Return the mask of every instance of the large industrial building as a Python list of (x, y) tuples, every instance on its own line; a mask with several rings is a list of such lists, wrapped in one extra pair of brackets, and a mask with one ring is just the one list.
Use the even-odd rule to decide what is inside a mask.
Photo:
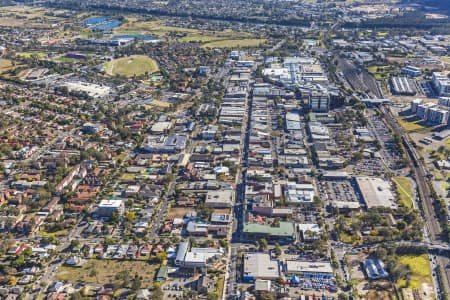
[(278, 260), (272, 260), (269, 253), (245, 253), (243, 257), (243, 263), (244, 267), (243, 270), (243, 280), (246, 282), (254, 282), (258, 279), (269, 280), (275, 280), (280, 277), (280, 269)]
[(252, 240), (263, 238), (270, 242), (276, 242), (280, 244), (286, 244), (295, 241), (296, 237), (294, 228), (294, 224), (291, 222), (285, 222), (281, 221), (278, 226), (273, 226), (270, 224), (266, 224), (250, 223), (244, 224), (243, 232), (245, 237)]
[(305, 278), (324, 278), (329, 279), (333, 278), (333, 270), (331, 264), (328, 262), (322, 262), (300, 261), (296, 261), (288, 260), (286, 263), (286, 267), (288, 275), (299, 275)]
[(365, 204), (368, 209), (375, 207), (382, 207), (395, 209), (397, 208), (396, 199), (393, 193), (390, 185), (388, 181), (382, 179), (377, 177), (356, 177), (355, 179), (360, 193)]
[(390, 79), (391, 89), (393, 93), (393, 94), (400, 95), (407, 95), (411, 96), (416, 94), (416, 90), (412, 82), (406, 77), (394, 77)]
[(176, 266), (187, 268), (203, 268), (207, 267), (210, 261), (219, 258), (223, 256), (224, 252), (222, 248), (193, 248), (189, 250), (189, 242), (181, 242), (178, 246), (176, 257), (174, 262)]

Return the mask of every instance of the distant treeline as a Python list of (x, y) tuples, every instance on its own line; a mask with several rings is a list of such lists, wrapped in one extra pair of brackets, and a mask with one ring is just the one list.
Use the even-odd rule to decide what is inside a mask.
[(450, 33), (450, 20), (446, 19), (427, 19), (424, 12), (419, 11), (415, 11), (411, 12), (408, 12), (401, 16), (389, 17), (374, 19), (367, 20), (360, 23), (348, 22), (343, 25), (344, 27), (349, 28), (378, 29), (398, 29), (421, 30), (425, 30), (430, 31), (437, 34), (441, 34)]
[(421, 4), (425, 6), (435, 7), (439, 9), (438, 13), (443, 13), (442, 10), (446, 10), (447, 12), (447, 14), (450, 10), (450, 2), (446, 0), (420, 0), (418, 1), (404, 0), (401, 2), (405, 4), (416, 3)]
[(211, 15), (205, 14), (199, 14), (195, 12), (176, 12), (161, 10), (145, 8), (121, 7), (112, 5), (98, 4), (89, 4), (88, 2), (84, 3), (84, 7), (81, 7), (79, 3), (65, 2), (53, 3), (55, 2), (45, 2), (44, 5), (50, 7), (76, 10), (85, 9), (95, 9), (118, 13), (126, 12), (131, 13), (148, 14), (158, 16), (180, 17), (184, 17), (196, 19), (207, 19), (211, 20), (260, 24), (270, 24), (288, 26), (309, 26), (314, 19), (313, 18), (293, 19), (281, 19), (260, 17), (232, 16)]

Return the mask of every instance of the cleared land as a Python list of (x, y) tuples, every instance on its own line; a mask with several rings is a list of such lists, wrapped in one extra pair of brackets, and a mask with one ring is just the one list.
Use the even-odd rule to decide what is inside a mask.
[(39, 27), (46, 28), (50, 25), (45, 21), (53, 21), (60, 20), (60, 18), (52, 16), (44, 15), (47, 11), (46, 9), (27, 6), (5, 6), (0, 8), (0, 26), (19, 27)]
[(12, 62), (10, 60), (4, 59), (0, 59), (0, 73), (7, 70), (8, 69), (12, 67)]
[(187, 213), (196, 211), (195, 210), (195, 208), (174, 207), (173, 207), (171, 207), (169, 212), (167, 216), (167, 219), (171, 220), (175, 218), (183, 218)]
[(398, 121), (399, 125), (403, 127), (406, 131), (410, 132), (415, 131), (419, 131), (427, 129), (428, 128), (424, 126), (419, 123), (421, 121), (413, 121), (415, 122), (408, 121), (403, 118), (399, 117), (398, 119), (397, 117), (397, 123)]
[(106, 73), (109, 75), (119, 75), (129, 77), (142, 75), (146, 73), (150, 74), (158, 71), (159, 69), (157, 63), (152, 59), (146, 56), (142, 55), (136, 55), (134, 56), (124, 57), (113, 60), (105, 64)]
[(130, 278), (134, 278), (136, 274), (142, 278), (142, 288), (150, 288), (153, 284), (155, 274), (159, 266), (158, 265), (150, 264), (145, 261), (125, 261), (99, 260), (94, 259), (89, 260), (80, 267), (71, 267), (61, 266), (57, 271), (55, 277), (59, 280), (71, 282), (82, 282), (96, 284), (106, 284), (118, 281), (116, 278), (117, 273), (124, 271), (128, 273)]
[(263, 39), (245, 39), (241, 40), (226, 40), (216, 41), (204, 44), (202, 47), (205, 48), (226, 48), (247, 47), (256, 47), (262, 45), (267, 40)]
[(218, 31), (209, 31), (187, 28), (168, 26), (161, 21), (140, 21), (130, 17), (127, 22), (123, 24), (114, 30), (114, 34), (133, 34), (131, 35), (139, 34), (150, 35), (171, 40), (175, 40), (179, 42), (197, 42), (203, 44), (203, 47), (216, 48), (241, 47), (245, 47), (258, 46), (266, 41), (263, 39), (256, 39), (254, 35), (249, 33), (230, 30)]
[(399, 196), (399, 200), (401, 204), (408, 208), (413, 208), (413, 198), (414, 196), (412, 183), (410, 179), (406, 177), (394, 177), (393, 180), (394, 181), (396, 185), (396, 189)]
[(401, 280), (397, 283), (397, 287), (404, 287), (410, 287), (414, 289), (419, 289), (422, 287), (422, 283), (431, 284), (431, 270), (427, 254), (425, 254), (418, 256), (408, 256), (410, 255), (399, 256), (399, 261), (400, 263), (408, 265), (411, 271), (410, 284), (407, 286), (407, 282), (405, 280)]
[(47, 58), (48, 56), (48, 54), (44, 52), (19, 52), (15, 54), (17, 56), (25, 58), (29, 58), (33, 56), (35, 56), (40, 59)]

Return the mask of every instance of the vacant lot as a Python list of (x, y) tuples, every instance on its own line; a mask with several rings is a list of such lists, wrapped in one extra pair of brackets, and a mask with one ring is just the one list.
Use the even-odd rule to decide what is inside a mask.
[(129, 18), (127, 22), (115, 29), (114, 34), (141, 34), (154, 36), (180, 42), (197, 42), (203, 44), (204, 47), (214, 48), (243, 47), (258, 46), (266, 41), (263, 39), (255, 39), (254, 35), (249, 33), (230, 30), (218, 31), (210, 31), (187, 28), (168, 26), (161, 21), (140, 21), (134, 18)]
[(205, 48), (226, 48), (245, 47), (256, 47), (261, 45), (267, 40), (263, 39), (244, 39), (240, 40), (234, 39), (230, 39), (228, 40), (224, 40), (216, 41), (204, 44), (202, 47)]
[(149, 34), (154, 35), (160, 37), (165, 37), (169, 32), (180, 34), (188, 34), (190, 33), (195, 34), (201, 31), (200, 30), (179, 27), (167, 26), (161, 21), (139, 21), (135, 19), (128, 19), (128, 22), (123, 24), (115, 29), (114, 32), (116, 34)]
[(193, 208), (186, 208), (176, 207), (172, 207), (169, 212), (167, 216), (167, 219), (171, 220), (175, 218), (181, 218), (185, 216), (188, 212), (192, 212), (196, 210)]
[(48, 54), (44, 52), (19, 52), (15, 54), (17, 56), (25, 58), (29, 58), (33, 56), (38, 57), (36, 58), (42, 59), (47, 58)]
[(7, 70), (8, 69), (12, 67), (12, 62), (10, 60), (4, 59), (0, 59), (0, 73)]
[(413, 208), (413, 198), (414, 196), (412, 183), (410, 179), (406, 177), (393, 177), (393, 180), (396, 185), (396, 189), (399, 196), (399, 200), (401, 204), (408, 208)]
[[(431, 270), (429, 262), (428, 255), (424, 254), (419, 256), (408, 256), (410, 255), (399, 256), (399, 262), (407, 265), (410, 267), (411, 271), (410, 287), (414, 289), (420, 289), (423, 283), (431, 284)], [(404, 280), (400, 280), (397, 284), (398, 287), (407, 287), (407, 282)]]
[(110, 75), (119, 75), (129, 77), (142, 75), (146, 73), (150, 74), (159, 71), (158, 66), (156, 62), (150, 58), (146, 56), (142, 55), (136, 55), (132, 56), (115, 59), (105, 64), (106, 73)]
[(123, 271), (127, 272), (130, 278), (134, 278), (136, 274), (142, 278), (142, 288), (148, 288), (152, 287), (155, 274), (159, 266), (158, 265), (150, 264), (145, 261), (126, 261), (98, 260), (94, 259), (93, 260), (89, 260), (81, 266), (83, 267), (77, 268), (62, 266), (58, 269), (55, 277), (59, 280), (71, 282), (82, 282), (94, 284), (105, 284), (117, 282), (116, 274)]
[(402, 126), (406, 131), (410, 132), (415, 131), (419, 131), (427, 129), (428, 128), (420, 124), (420, 120), (416, 121), (409, 121), (403, 118), (399, 117), (398, 119), (397, 117), (397, 121), (401, 127)]

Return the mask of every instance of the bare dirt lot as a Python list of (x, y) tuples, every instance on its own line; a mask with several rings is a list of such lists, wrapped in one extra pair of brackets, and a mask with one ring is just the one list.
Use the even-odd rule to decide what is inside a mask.
[(184, 208), (174, 207), (172, 208), (171, 208), (167, 216), (167, 219), (171, 220), (175, 218), (181, 218), (185, 216), (188, 212), (195, 212), (195, 209), (191, 208)]

